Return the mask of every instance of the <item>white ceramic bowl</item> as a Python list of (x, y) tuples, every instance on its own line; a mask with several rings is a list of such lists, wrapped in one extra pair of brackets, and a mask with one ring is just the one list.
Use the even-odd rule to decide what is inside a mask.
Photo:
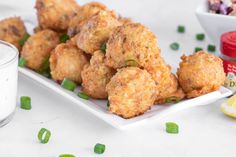
[(229, 16), (216, 14), (210, 13), (208, 11), (208, 7), (207, 0), (204, 0), (198, 7), (196, 11), (196, 14), (199, 21), (201, 25), (206, 32), (209, 37), (212, 41), (212, 42), (218, 46), (219, 46), (220, 41), (220, 37), (223, 33), (235, 30), (236, 32), (236, 17), (234, 16)]

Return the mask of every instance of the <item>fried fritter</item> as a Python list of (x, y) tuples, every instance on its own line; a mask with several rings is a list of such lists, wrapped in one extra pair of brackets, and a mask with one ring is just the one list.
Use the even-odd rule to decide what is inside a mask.
[(67, 30), (69, 25), (69, 21), (76, 15), (79, 9), (79, 5), (77, 4), (75, 0), (38, 0), (36, 1), (36, 5), (35, 7), (37, 11), (38, 20), (40, 28), (45, 29), (51, 29), (57, 31), (63, 31)]
[(110, 106), (109, 107), (109, 112), (113, 113), (120, 116), (124, 118), (131, 118), (142, 114), (151, 108), (153, 105), (157, 94), (155, 82), (152, 78), (150, 74), (145, 70), (140, 69), (136, 67), (129, 67), (125, 68), (119, 69), (117, 73), (113, 76), (111, 80), (107, 85), (106, 89), (108, 93), (108, 98)]
[(22, 39), (27, 32), (24, 24), (20, 17), (13, 17), (5, 19), (4, 19), (0, 21), (0, 40), (2, 40), (8, 42), (12, 44), (19, 50), (21, 50), (20, 40)]
[(114, 29), (115, 28), (121, 24), (118, 20), (114, 12), (106, 11), (101, 11), (92, 17), (90, 19), (82, 28), (77, 38), (77, 46), (84, 51), (89, 54), (93, 54), (95, 51), (100, 50), (101, 46), (107, 41), (110, 35)]
[(96, 51), (92, 57), (90, 61), (90, 65), (85, 65), (81, 74), (82, 80), (82, 91), (89, 95), (91, 97), (97, 99), (106, 99), (108, 96), (106, 90), (106, 86), (109, 81), (110, 81), (111, 77), (115, 74), (115, 70), (112, 69), (108, 67), (104, 64), (104, 60), (105, 56), (103, 52), (101, 51)]
[(150, 60), (153, 60), (153, 58), (158, 58), (160, 55), (160, 51), (158, 47), (157, 46), (157, 40), (154, 34), (148, 29), (144, 26), (138, 23), (130, 23), (117, 27), (110, 37), (106, 45), (107, 49), (106, 50), (106, 57), (105, 64), (115, 69), (121, 68), (124, 67), (129, 66), (130, 62), (137, 64), (139, 68), (140, 67), (142, 68), (149, 64)]
[(225, 75), (223, 67), (222, 60), (216, 56), (212, 54), (209, 54), (203, 51), (200, 51), (196, 53), (189, 56), (182, 56), (182, 61), (179, 68), (177, 73), (179, 80), (179, 82), (182, 88), (187, 95), (188, 98), (191, 98), (200, 96), (208, 93), (214, 91), (218, 90), (225, 80)]
[(81, 72), (84, 66), (89, 63), (83, 51), (77, 48), (76, 46), (69, 43), (63, 43), (59, 45), (58, 45), (52, 53), (49, 62), (50, 60), (50, 66), (52, 78), (54, 80), (60, 82), (64, 80), (64, 78), (68, 78), (74, 81), (79, 84), (82, 82), (81, 76)]
[(42, 67), (45, 61), (50, 57), (50, 53), (59, 43), (59, 35), (55, 32), (51, 30), (43, 30), (31, 36), (26, 42), (22, 49), (21, 53), (21, 57), (22, 57), (27, 61), (27, 65), (25, 65), (31, 69), (38, 71), (41, 70)]
[(107, 10), (107, 7), (101, 3), (97, 2), (90, 2), (80, 7), (79, 11), (78, 11), (76, 16), (72, 18), (69, 24), (69, 26), (67, 34), (71, 37), (72, 37), (79, 33), (83, 25), (86, 24), (91, 17), (96, 14), (100, 11), (103, 10)]

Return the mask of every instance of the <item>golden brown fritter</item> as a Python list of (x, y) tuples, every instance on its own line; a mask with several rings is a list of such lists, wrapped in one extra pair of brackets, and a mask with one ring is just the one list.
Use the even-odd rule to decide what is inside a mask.
[(72, 80), (79, 84), (82, 82), (81, 76), (81, 72), (84, 66), (89, 63), (83, 51), (79, 49), (74, 45), (67, 43), (68, 44), (63, 43), (59, 45), (58, 45), (52, 53), (49, 62), (50, 60), (50, 66), (52, 78), (54, 80), (60, 82), (64, 80), (64, 78), (67, 78)]
[(179, 86), (177, 78), (171, 73), (171, 67), (167, 64), (165, 63), (164, 59), (160, 56), (156, 58), (153, 58), (145, 67), (145, 69), (149, 72), (156, 83), (158, 92), (159, 92), (156, 98), (156, 104), (161, 104), (165, 103), (166, 99), (170, 97), (174, 96), (178, 97), (179, 100), (183, 99), (185, 95)]
[(107, 7), (101, 3), (97, 2), (90, 2), (80, 7), (79, 11), (78, 11), (76, 16), (72, 18), (69, 24), (68, 32), (67, 34), (71, 37), (72, 37), (79, 33), (82, 27), (91, 17), (99, 12), (99, 11), (103, 10), (107, 10)]
[(150, 64), (150, 60), (155, 60), (152, 58), (158, 58), (160, 54), (160, 50), (157, 46), (157, 40), (154, 34), (148, 29), (144, 26), (138, 23), (130, 23), (117, 27), (113, 32), (108, 41), (106, 45), (107, 46), (106, 53), (106, 58), (105, 63), (109, 66), (115, 69), (116, 69), (128, 66), (130, 61), (132, 61), (138, 64), (138, 67), (142, 67), (141, 68), (146, 66), (146, 64)]
[(225, 80), (225, 74), (223, 68), (222, 60), (216, 56), (212, 54), (209, 54), (203, 51), (200, 51), (196, 53), (189, 56), (182, 56), (182, 61), (179, 68), (177, 73), (179, 80), (179, 82), (184, 91), (187, 95), (188, 98), (191, 98), (200, 96), (208, 93), (214, 91), (218, 90)]
[(95, 52), (90, 61), (90, 65), (85, 65), (81, 74), (82, 80), (82, 91), (89, 95), (91, 97), (97, 99), (106, 99), (108, 96), (106, 90), (106, 86), (109, 81), (110, 81), (111, 77), (115, 74), (115, 70), (112, 69), (106, 66), (104, 62), (105, 56), (103, 52), (99, 50)]
[(75, 0), (38, 0), (36, 1), (36, 5), (35, 7), (37, 11), (38, 20), (40, 28), (45, 29), (51, 29), (56, 31), (60, 31), (67, 30), (69, 25), (69, 21), (77, 14), (79, 7)]
[(115, 28), (120, 25), (120, 23), (117, 18), (114, 12), (106, 11), (100, 11), (100, 12), (93, 16), (82, 28), (77, 38), (77, 46), (84, 51), (89, 54), (93, 54), (95, 51), (100, 50), (101, 46), (107, 41), (110, 35), (114, 29)]
[(145, 70), (140, 69), (136, 67), (129, 67), (125, 68), (119, 69), (117, 73), (113, 76), (111, 80), (107, 85), (106, 89), (108, 93), (108, 98), (110, 105), (108, 110), (110, 112), (120, 116), (124, 118), (131, 118), (142, 114), (148, 110), (153, 106), (156, 96), (156, 87), (155, 82), (152, 78), (150, 74)]
[(42, 69), (41, 68), (46, 60), (50, 57), (50, 53), (59, 43), (59, 35), (55, 32), (51, 30), (43, 30), (31, 36), (26, 42), (22, 49), (21, 53), (21, 57), (22, 57), (27, 61), (27, 65), (25, 65), (31, 69), (38, 71)]
[(0, 21), (0, 40), (2, 40), (8, 42), (12, 44), (18, 48), (18, 50), (21, 50), (20, 40), (24, 37), (25, 34), (27, 34), (25, 26), (23, 22), (20, 18), (21, 17), (14, 17), (10, 18), (4, 19)]

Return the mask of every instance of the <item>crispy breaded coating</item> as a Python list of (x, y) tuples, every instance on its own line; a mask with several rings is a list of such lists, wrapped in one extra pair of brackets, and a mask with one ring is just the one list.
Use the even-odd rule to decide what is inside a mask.
[(50, 57), (50, 53), (59, 43), (59, 35), (55, 32), (51, 30), (43, 30), (31, 36), (26, 42), (22, 49), (21, 53), (21, 57), (23, 57), (27, 62), (27, 67), (34, 70), (39, 71), (43, 65), (44, 62)]
[(45, 29), (51, 29), (57, 31), (62, 31), (67, 30), (69, 25), (69, 21), (77, 14), (79, 7), (75, 0), (38, 0), (36, 1), (36, 5), (35, 7), (37, 11), (37, 15), (40, 28)]
[(8, 42), (12, 44), (19, 50), (21, 50), (20, 40), (24, 37), (25, 34), (27, 34), (26, 28), (23, 22), (20, 17), (13, 17), (5, 19), (4, 19), (0, 21), (0, 40), (2, 40)]
[(182, 56), (182, 61), (179, 68), (177, 73), (179, 80), (179, 82), (182, 88), (187, 95), (188, 98), (191, 98), (200, 96), (208, 93), (214, 91), (218, 90), (225, 80), (225, 75), (223, 67), (222, 60), (216, 56), (212, 54), (209, 54), (203, 51), (199, 51), (199, 52), (193, 54), (189, 56)]
[(108, 96), (106, 90), (106, 86), (107, 84), (115, 73), (116, 71), (106, 66), (104, 62), (105, 57), (104, 52), (103, 52), (99, 50), (95, 52), (90, 61), (90, 65), (85, 65), (81, 74), (82, 80), (82, 91), (89, 95), (91, 97), (97, 99), (106, 99)]
[(83, 51), (79, 49), (74, 45), (67, 43), (68, 44), (63, 43), (59, 45), (58, 45), (52, 53), (49, 62), (50, 60), (50, 66), (52, 78), (54, 80), (60, 82), (64, 80), (64, 78), (67, 78), (72, 80), (79, 84), (82, 82), (81, 76), (81, 72), (84, 66), (89, 63)]
[(119, 69), (117, 73), (113, 76), (111, 80), (107, 85), (106, 89), (108, 93), (108, 98), (110, 105), (108, 110), (110, 112), (120, 116), (124, 118), (131, 118), (142, 114), (148, 110), (153, 106), (156, 96), (156, 87), (155, 82), (152, 78), (150, 74), (145, 70), (140, 69), (136, 67), (129, 67), (125, 68)]
[(131, 60), (135, 61), (138, 65), (138, 67), (144, 67), (147, 65), (145, 64), (150, 64), (149, 61), (160, 56), (160, 51), (158, 47), (157, 46), (157, 40), (154, 34), (147, 28), (141, 24), (137, 23), (130, 23), (117, 27), (113, 32), (110, 37), (106, 45), (107, 46), (106, 53), (106, 57), (105, 64), (115, 69), (121, 68), (127, 66), (127, 61)]
[(93, 54), (95, 51), (100, 50), (101, 46), (105, 43), (106, 43), (113, 30), (118, 26), (120, 25), (120, 23), (117, 18), (114, 12), (106, 11), (100, 11), (100, 12), (93, 16), (82, 28), (77, 38), (77, 46), (84, 51), (89, 54)]
[(90, 2), (80, 7), (79, 11), (78, 11), (76, 16), (72, 18), (70, 22), (69, 21), (69, 26), (67, 34), (71, 37), (72, 37), (79, 33), (83, 25), (86, 24), (91, 17), (99, 12), (99, 11), (103, 10), (107, 10), (107, 8), (104, 4), (97, 2)]

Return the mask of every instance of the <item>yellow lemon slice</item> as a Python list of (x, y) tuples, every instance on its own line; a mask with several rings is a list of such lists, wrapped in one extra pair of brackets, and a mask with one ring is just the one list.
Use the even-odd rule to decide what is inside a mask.
[(222, 112), (229, 116), (236, 118), (236, 94), (233, 96), (224, 103), (221, 105), (221, 108)]

